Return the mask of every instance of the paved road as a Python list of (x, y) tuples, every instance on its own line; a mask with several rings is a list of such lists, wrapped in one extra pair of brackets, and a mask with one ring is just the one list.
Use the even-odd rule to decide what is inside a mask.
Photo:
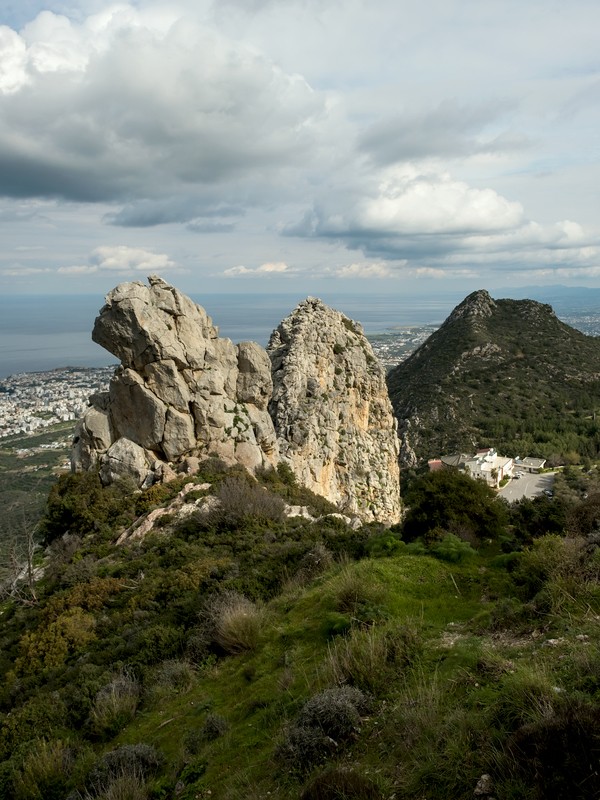
[(542, 494), (546, 490), (552, 491), (555, 477), (555, 473), (532, 474), (523, 472), (522, 478), (517, 479), (513, 478), (506, 486), (499, 490), (499, 494), (509, 502), (515, 501), (525, 497), (533, 498)]

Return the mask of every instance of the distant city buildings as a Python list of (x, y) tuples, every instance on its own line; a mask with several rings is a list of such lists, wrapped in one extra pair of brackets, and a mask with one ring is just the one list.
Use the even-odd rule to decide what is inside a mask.
[(87, 407), (89, 396), (95, 392), (107, 390), (109, 381), (114, 371), (114, 366), (98, 368), (71, 368), (57, 369), (46, 372), (16, 374), (0, 380), (0, 438), (38, 431), (43, 428), (60, 422), (78, 419)]

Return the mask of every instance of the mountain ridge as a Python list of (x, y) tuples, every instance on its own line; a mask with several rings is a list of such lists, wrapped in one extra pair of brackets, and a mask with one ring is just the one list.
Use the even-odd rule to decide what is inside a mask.
[[(582, 333), (559, 320), (550, 305), (532, 300), (493, 299), (485, 289), (470, 293), (451, 313), (441, 326), (408, 358), (388, 373), (388, 388), (400, 429), (402, 465), (412, 467), (428, 458), (450, 451), (490, 445), (522, 449), (528, 447), (545, 456), (564, 456), (568, 453), (594, 457), (600, 445), (594, 414), (600, 403), (600, 340)], [(563, 443), (548, 440), (553, 427), (566, 438)], [(589, 416), (592, 424), (585, 424)]]

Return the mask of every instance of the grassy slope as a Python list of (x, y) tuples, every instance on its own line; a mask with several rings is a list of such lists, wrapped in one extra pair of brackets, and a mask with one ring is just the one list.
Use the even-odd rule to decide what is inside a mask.
[[(327, 661), (333, 640), (328, 640), (325, 628), (329, 616), (337, 613), (336, 597), (341, 579), (352, 574), (367, 593), (378, 586), (379, 610), (388, 620), (379, 622), (381, 628), (409, 625), (435, 649), (434, 659), (438, 660), (437, 642), (450, 623), (460, 625), (480, 610), (478, 581), (471, 570), (447, 566), (426, 557), (403, 556), (388, 559), (366, 560), (347, 566), (334, 568), (305, 588), (292, 588), (268, 605), (268, 622), (256, 652), (229, 658), (208, 669), (187, 692), (172, 699), (163, 698), (159, 707), (145, 711), (120, 737), (121, 742), (153, 742), (165, 752), (171, 764), (178, 765), (184, 756), (182, 745), (186, 730), (200, 726), (207, 709), (224, 717), (230, 724), (230, 730), (223, 738), (205, 747), (200, 757), (207, 767), (205, 776), (182, 797), (193, 797), (199, 788), (211, 791), (213, 797), (237, 797), (242, 786), (250, 787), (257, 797), (269, 791), (281, 797), (296, 797), (300, 784), (283, 770), (274, 769), (273, 746), (282, 733), (282, 723), (294, 717), (303, 701), (331, 683)], [(364, 762), (367, 771), (378, 762), (378, 749), (371, 747), (368, 736), (362, 736), (350, 758), (356, 763)], [(365, 724), (371, 732), (382, 722), (375, 717)], [(393, 677), (401, 685), (405, 676), (399, 673)], [(456, 586), (462, 586), (463, 595), (457, 595)]]
[[(4, 678), (0, 700), (0, 795), (4, 779), (14, 781), (18, 798), (65, 798), (103, 754), (125, 744), (150, 744), (165, 756), (159, 773), (135, 793), (94, 795), (102, 800), (165, 798), (334, 798), (470, 798), (481, 774), (491, 774), (497, 797), (531, 800), (549, 796), (588, 799), (600, 791), (600, 781), (588, 768), (600, 750), (600, 560), (583, 540), (543, 537), (519, 555), (497, 556), (490, 547), (456, 564), (410, 553), (396, 539), (395, 555), (379, 558), (364, 557), (369, 534), (390, 541), (390, 533), (350, 531), (344, 526), (245, 519), (237, 530), (192, 523), (116, 549), (110, 543), (116, 532), (101, 526), (96, 534), (57, 549), (37, 608), (4, 607), (1, 664)], [(299, 770), (309, 744), (298, 745), (290, 762), (277, 755), (308, 699), (340, 684), (354, 685), (372, 697), (372, 704), (352, 733)], [(220, 646), (192, 652), (189, 645), (207, 617), (206, 594), (240, 589), (257, 597), (264, 596), (259, 624), (247, 650), (230, 655)], [(91, 725), (99, 697), (117, 676), (138, 688), (137, 710), (110, 728)], [(47, 747), (66, 748), (78, 757), (59, 769), (62, 784), (50, 793), (47, 772), (39, 776)], [(345, 794), (309, 794), (312, 782), (332, 779), (328, 767), (369, 785)], [(317, 574), (302, 573), (303, 557), (321, 543), (339, 554)], [(132, 498), (137, 509), (168, 500), (169, 488), (160, 487)], [(201, 734), (211, 717), (223, 722), (222, 734), (213, 739)], [(570, 490), (588, 496), (591, 488), (573, 473)], [(272, 480), (268, 484), (283, 493), (293, 490)], [(275, 585), (268, 576), (275, 570), (281, 580)]]

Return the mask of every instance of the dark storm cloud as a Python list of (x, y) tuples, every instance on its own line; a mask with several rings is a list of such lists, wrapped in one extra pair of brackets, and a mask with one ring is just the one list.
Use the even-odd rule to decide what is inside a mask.
[[(149, 211), (144, 203), (155, 198), (181, 194), (182, 187), (210, 186), (218, 199), (221, 185), (260, 172), (265, 174), (305, 163), (315, 146), (320, 121), (327, 116), (323, 102), (299, 76), (288, 76), (266, 58), (201, 27), (177, 23), (160, 32), (130, 23), (131, 14), (118, 21), (119, 10), (104, 31), (92, 37), (71, 25), (67, 31), (65, 48), (29, 45), (16, 34), (3, 29), (5, 71), (0, 96), (0, 194), (13, 197), (56, 197), (85, 202), (118, 201), (131, 203), (131, 207), (115, 215), (115, 224), (153, 225), (165, 220), (159, 211)], [(64, 29), (65, 23), (50, 16), (37, 24), (50, 37), (57, 25)], [(135, 222), (135, 203), (140, 204)]]

